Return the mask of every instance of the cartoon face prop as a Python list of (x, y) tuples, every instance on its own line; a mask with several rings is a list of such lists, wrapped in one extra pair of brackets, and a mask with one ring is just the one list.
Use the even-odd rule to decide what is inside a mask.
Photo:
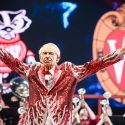
[[(0, 11), (0, 46), (4, 48), (6, 50), (14, 56), (12, 57), (18, 58), (20, 60), (25, 61), (23, 60), (28, 58), (25, 58), (31, 55), (31, 56), (33, 55), (27, 53), (30, 51), (28, 51), (26, 46), (24, 42), (20, 39), (20, 33), (24, 32), (25, 30), (29, 28), (32, 21), (26, 16), (26, 10), (10, 11), (9, 11), (3, 10), (5, 11)], [(0, 62), (0, 73), (11, 73), (11, 69), (9, 69), (1, 60)], [(21, 51), (22, 50), (24, 51)]]
[(0, 37), (7, 40), (11, 40), (11, 39), (15, 38), (16, 34), (24, 32), (27, 28), (29, 28), (30, 25), (32, 21), (26, 16), (24, 15), (26, 15), (26, 11), (24, 10), (21, 10), (17, 11), (0, 11)]

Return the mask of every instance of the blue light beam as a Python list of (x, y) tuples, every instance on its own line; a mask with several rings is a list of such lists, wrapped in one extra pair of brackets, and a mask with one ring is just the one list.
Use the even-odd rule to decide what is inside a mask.
[(77, 4), (68, 2), (62, 2), (61, 5), (64, 10), (66, 10), (63, 14), (63, 23), (65, 30), (69, 25), (69, 23), (68, 18), (73, 11), (77, 8)]

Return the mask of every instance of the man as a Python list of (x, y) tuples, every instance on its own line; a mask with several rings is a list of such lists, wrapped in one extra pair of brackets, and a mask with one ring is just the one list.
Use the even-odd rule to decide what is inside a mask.
[(101, 69), (106, 67), (121, 60), (122, 59), (124, 54), (125, 54), (125, 48), (119, 49), (113, 53), (112, 53), (94, 61), (92, 61), (88, 62), (83, 65), (76, 66), (70, 62), (65, 62), (62, 64), (58, 66), (57, 63), (59, 62), (60, 58), (60, 51), (58, 47), (54, 44), (53, 43), (49, 43), (44, 45), (43, 45), (39, 51), (40, 61), (40, 63), (32, 64), (34, 65), (27, 65), (17, 59), (14, 59), (11, 54), (10, 54), (1, 48), (0, 49), (0, 59), (9, 67), (13, 70), (20, 74), (22, 76), (28, 79), (29, 83), (29, 96), (28, 101), (29, 105), (26, 111), (23, 115), (19, 123), (19, 125), (47, 125), (46, 122), (46, 118), (50, 120), (52, 125), (71, 125), (71, 116), (72, 104), (72, 100), (75, 90), (78, 81), (85, 79), (85, 78)]

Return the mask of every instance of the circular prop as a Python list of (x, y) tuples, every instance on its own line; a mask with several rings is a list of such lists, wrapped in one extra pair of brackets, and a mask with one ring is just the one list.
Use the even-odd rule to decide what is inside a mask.
[(84, 88), (80, 88), (78, 91), (78, 94), (83, 95), (87, 92), (86, 91)]
[(16, 96), (22, 99), (23, 98), (25, 98), (29, 96), (29, 88), (28, 81), (25, 79), (21, 77), (17, 77), (13, 78), (10, 82), (10, 86), (12, 90), (12, 93)]

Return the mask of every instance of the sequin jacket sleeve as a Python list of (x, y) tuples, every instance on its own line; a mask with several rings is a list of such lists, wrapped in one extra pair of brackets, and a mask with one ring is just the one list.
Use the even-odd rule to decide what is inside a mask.
[(72, 71), (74, 75), (78, 80), (79, 81), (80, 81), (85, 78), (94, 73), (102, 69), (115, 63), (123, 59), (123, 55), (120, 51), (119, 48), (118, 50), (114, 52), (104, 56), (104, 57), (99, 58), (95, 60), (92, 60), (88, 62), (83, 65), (79, 65), (77, 66), (73, 64), (72, 64), (71, 68), (72, 66)]
[(14, 71), (15, 71), (19, 74), (24, 77), (27, 77), (29, 72), (30, 66), (31, 65), (27, 65), (21, 61), (16, 58), (15, 58), (9, 53), (7, 51), (0, 47), (0, 58), (8, 67)]

